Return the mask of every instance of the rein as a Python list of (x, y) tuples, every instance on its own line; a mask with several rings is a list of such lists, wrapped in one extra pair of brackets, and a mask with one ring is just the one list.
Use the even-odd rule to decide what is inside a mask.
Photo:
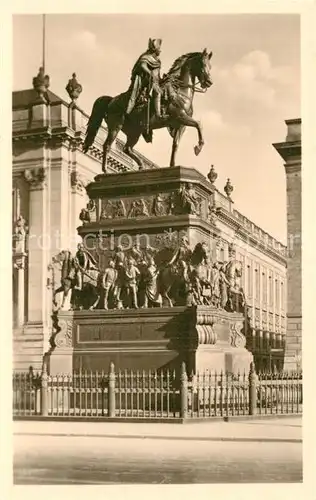
[[(199, 84), (195, 85), (189, 84), (185, 84), (178, 78), (170, 78), (169, 76), (170, 80), (169, 79), (170, 83), (175, 85), (176, 87), (185, 89), (187, 88), (191, 89), (195, 92), (200, 93), (205, 93), (207, 90), (207, 88), (203, 89), (196, 86)], [(163, 84), (168, 83), (168, 75), (166, 77), (162, 82)]]
[(206, 88), (204, 89), (200, 88), (195, 85), (189, 85), (191, 84), (187, 85), (181, 84), (180, 86), (183, 88), (187, 88), (191, 89), (195, 92), (200, 93), (204, 93), (208, 90)]

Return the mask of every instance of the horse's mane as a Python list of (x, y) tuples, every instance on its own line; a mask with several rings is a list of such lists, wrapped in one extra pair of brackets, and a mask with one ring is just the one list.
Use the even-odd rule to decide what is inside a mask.
[(178, 74), (182, 68), (185, 63), (190, 59), (196, 57), (197, 57), (202, 54), (199, 52), (192, 52), (182, 55), (176, 59), (167, 74), (169, 76), (178, 76)]

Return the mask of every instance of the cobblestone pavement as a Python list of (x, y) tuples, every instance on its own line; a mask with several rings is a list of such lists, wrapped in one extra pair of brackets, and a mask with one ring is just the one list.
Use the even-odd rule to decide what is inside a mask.
[(99, 484), (140, 483), (144, 484), (173, 483), (177, 484), (206, 483), (302, 482), (302, 446), (300, 442), (268, 442), (260, 441), (256, 442), (184, 440), (131, 438), (117, 438), (101, 436), (16, 435), (14, 439), (14, 484)]

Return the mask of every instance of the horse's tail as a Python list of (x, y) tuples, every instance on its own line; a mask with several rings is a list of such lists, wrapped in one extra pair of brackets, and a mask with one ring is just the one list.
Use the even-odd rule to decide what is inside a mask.
[(93, 143), (99, 129), (102, 123), (103, 119), (106, 119), (107, 115), (108, 106), (110, 102), (113, 98), (109, 96), (100, 96), (94, 103), (91, 114), (89, 119), (85, 138), (83, 147), (83, 151), (86, 153)]

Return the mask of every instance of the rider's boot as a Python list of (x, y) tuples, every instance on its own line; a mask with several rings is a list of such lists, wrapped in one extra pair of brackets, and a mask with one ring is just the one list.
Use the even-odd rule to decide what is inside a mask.
[(161, 105), (161, 96), (159, 93), (155, 93), (154, 96), (154, 102), (155, 114), (156, 118), (162, 118)]

